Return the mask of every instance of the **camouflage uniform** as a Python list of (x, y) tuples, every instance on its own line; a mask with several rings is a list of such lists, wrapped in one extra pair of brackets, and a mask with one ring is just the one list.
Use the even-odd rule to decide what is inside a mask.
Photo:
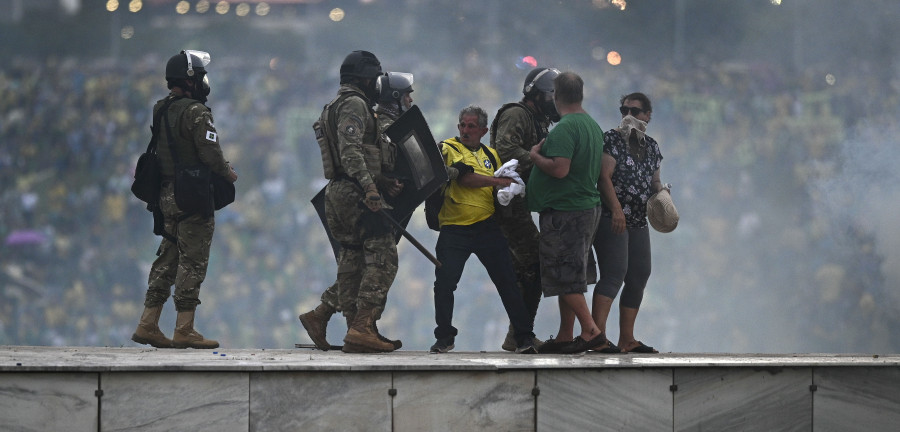
[[(157, 134), (158, 151), (163, 179), (159, 204), (164, 220), (165, 231), (175, 242), (164, 237), (157, 252), (158, 257), (152, 265), (148, 282), (149, 287), (145, 299), (145, 307), (150, 308), (164, 304), (170, 295), (170, 287), (175, 284), (174, 300), (177, 311), (193, 311), (200, 302), (199, 297), (200, 286), (205, 278), (215, 223), (213, 215), (208, 217), (197, 214), (185, 215), (175, 203), (173, 178), (175, 170), (167, 134), (163, 131)], [(181, 164), (193, 165), (201, 162), (210, 167), (211, 171), (227, 177), (230, 171), (228, 163), (224, 158), (218, 139), (211, 112), (205, 105), (193, 99), (177, 97), (171, 94), (166, 98), (157, 102), (153, 110), (155, 114), (170, 98), (174, 100), (166, 113), (169, 123), (173, 128), (172, 135), (175, 140), (174, 146)], [(165, 123), (160, 121), (160, 127), (164, 129)]]
[[(339, 265), (337, 279), (334, 284), (328, 287), (322, 297), (322, 301), (337, 310), (342, 311), (344, 316), (353, 318), (356, 308), (355, 300), (357, 297), (360, 278), (364, 270), (359, 264), (365, 262), (361, 255), (362, 251), (342, 248), (339, 254), (349, 254), (344, 259), (338, 258)], [(378, 130), (382, 133), (400, 116), (393, 110), (385, 109), (379, 106), (376, 112)], [(386, 303), (386, 295), (384, 301), (377, 309), (376, 317), (380, 318)]]
[[(540, 236), (524, 197), (515, 195), (508, 206), (498, 206), (496, 214), (502, 230), (509, 242), (519, 285), (528, 311), (532, 319), (535, 318), (541, 297), (539, 247)], [(529, 150), (547, 136), (550, 122), (545, 116), (540, 115), (523, 101), (520, 105), (515, 103), (504, 105), (498, 112), (491, 127), (491, 146), (496, 149), (502, 161), (518, 159), (520, 176), (526, 184), (534, 164), (529, 155)]]
[(389, 289), (397, 273), (398, 263), (397, 249), (391, 228), (382, 216), (372, 212), (360, 203), (364, 198), (363, 190), (381, 178), (384, 158), (379, 143), (379, 131), (375, 117), (361, 91), (353, 84), (342, 84), (339, 93), (352, 92), (356, 94), (348, 97), (335, 107), (337, 147), (340, 158), (337, 176), (326, 186), (325, 199), (326, 220), (333, 236), (341, 245), (338, 261), (338, 273), (336, 283), (327, 289), (321, 298), (323, 303), (351, 317), (360, 309), (383, 310)]

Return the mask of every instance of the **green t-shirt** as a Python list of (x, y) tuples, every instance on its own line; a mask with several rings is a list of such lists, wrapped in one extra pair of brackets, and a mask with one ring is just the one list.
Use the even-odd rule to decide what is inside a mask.
[(571, 160), (570, 170), (566, 177), (559, 179), (549, 176), (534, 165), (526, 189), (526, 196), (530, 211), (539, 212), (548, 209), (567, 211), (577, 211), (590, 209), (600, 205), (601, 197), (597, 185), (600, 175), (603, 144), (603, 132), (599, 125), (586, 113), (574, 113), (563, 116), (560, 122), (550, 131), (540, 153), (546, 157), (563, 157)]

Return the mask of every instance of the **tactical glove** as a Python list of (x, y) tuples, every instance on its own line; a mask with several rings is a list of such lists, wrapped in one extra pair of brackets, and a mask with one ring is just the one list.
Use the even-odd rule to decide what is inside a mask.
[(382, 197), (378, 192), (377, 188), (374, 184), (370, 184), (370, 185), (366, 187), (365, 196), (363, 203), (373, 212), (377, 212), (381, 210), (383, 205)]

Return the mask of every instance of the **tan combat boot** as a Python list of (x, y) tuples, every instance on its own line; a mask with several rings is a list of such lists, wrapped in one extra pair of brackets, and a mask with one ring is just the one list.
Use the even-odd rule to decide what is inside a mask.
[(344, 339), (345, 344), (342, 350), (345, 352), (361, 352), (365, 353), (386, 352), (390, 352), (394, 350), (394, 345), (379, 339), (378, 334), (373, 328), (374, 318), (374, 309), (361, 309), (358, 310)]
[(185, 348), (210, 349), (219, 347), (218, 341), (205, 339), (202, 334), (193, 329), (195, 310), (189, 311), (182, 311), (177, 313), (176, 322), (176, 326), (172, 342), (174, 347), (179, 348)]
[(320, 303), (315, 309), (303, 314), (299, 316), (302, 325), (317, 348), (324, 351), (328, 351), (331, 347), (326, 338), (326, 334), (327, 324), (330, 318), (337, 310), (324, 303)]
[(386, 337), (382, 335), (377, 327), (377, 321), (373, 321), (373, 328), (378, 337), (382, 342), (386, 342), (392, 344), (395, 350), (399, 350), (402, 346), (402, 341), (398, 340), (393, 340)]
[(167, 338), (159, 328), (158, 323), (163, 308), (163, 304), (150, 308), (145, 308), (137, 328), (132, 336), (132, 341), (142, 344), (148, 344), (157, 348), (173, 348), (172, 340)]
[[(377, 327), (377, 321), (373, 321), (373, 328), (378, 336), (379, 340), (383, 342), (389, 343), (394, 346), (394, 350), (399, 350), (402, 346), (402, 341), (398, 340), (392, 340), (380, 334), (380, 333)], [(352, 344), (346, 344), (342, 347), (342, 351), (346, 353), (361, 353), (370, 352), (363, 347)], [(351, 317), (346, 317), (347, 325), (348, 329), (352, 326), (353, 318)]]

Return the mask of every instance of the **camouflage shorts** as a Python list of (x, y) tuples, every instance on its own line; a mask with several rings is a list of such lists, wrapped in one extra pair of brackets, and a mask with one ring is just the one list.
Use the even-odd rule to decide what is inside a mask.
[(541, 276), (542, 289), (545, 297), (586, 292), (588, 283), (593, 283), (589, 276), (589, 259), (590, 249), (600, 216), (600, 206), (592, 209), (581, 211), (548, 211), (541, 214), (539, 219), (541, 236), (540, 244)]

